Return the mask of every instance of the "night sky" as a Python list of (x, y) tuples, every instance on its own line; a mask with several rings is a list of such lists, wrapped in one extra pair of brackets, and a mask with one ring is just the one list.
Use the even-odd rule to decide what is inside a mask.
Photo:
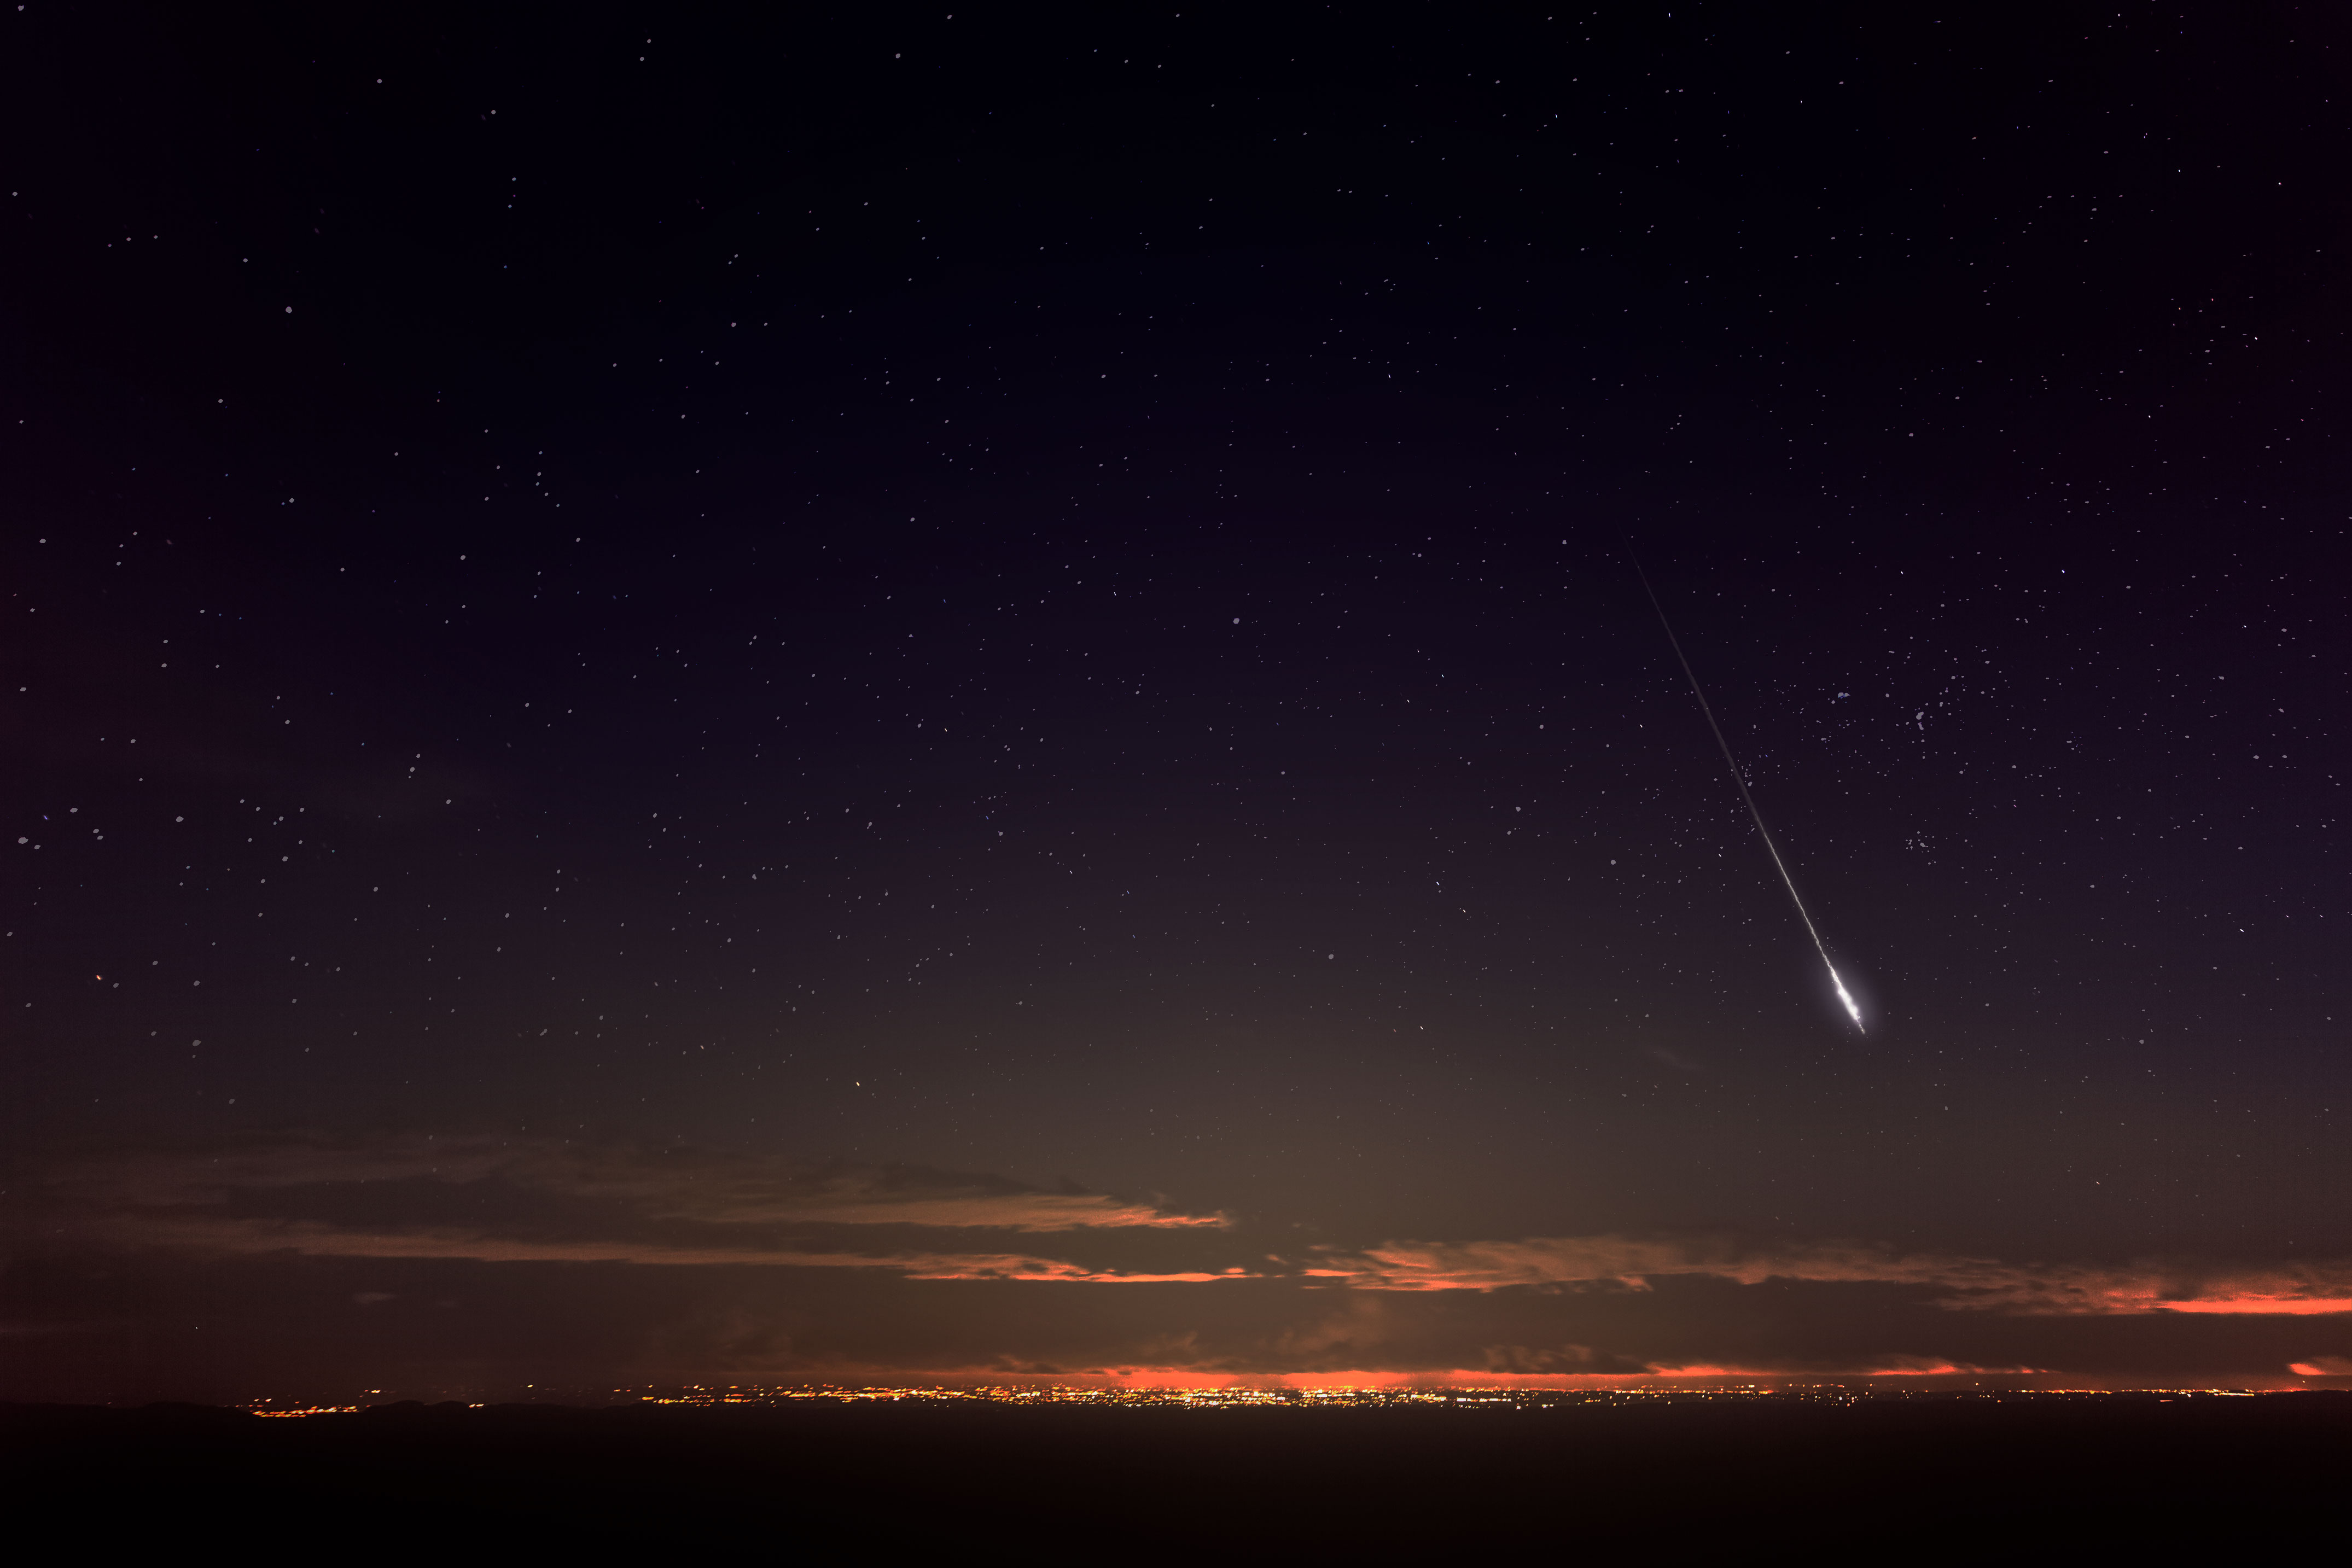
[[(5, 812), (0, 1397), (436, 1398), (685, 1383), (1112, 1377), (1155, 1383), (1796, 1379), (2275, 1386), (2352, 1382), (2352, 1062), (2346, 1058), (2347, 277), (2352, 37), (2330, 7), (1461, 7), (1038, 11), (64, 5), (0, 16), (0, 805)], [(1866, 1027), (1847, 1020), (1643, 592), (1648, 575)]]

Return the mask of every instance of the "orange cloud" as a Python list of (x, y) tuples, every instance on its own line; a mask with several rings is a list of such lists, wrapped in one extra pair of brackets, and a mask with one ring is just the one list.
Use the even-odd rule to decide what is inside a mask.
[[(1223, 1228), (1231, 1223), (1224, 1216), (1171, 1214), (1149, 1205), (1124, 1202), (1106, 1196), (1032, 1191), (1005, 1194), (978, 1193), (918, 1197), (844, 1193), (834, 1199), (729, 1211), (727, 1220), (735, 1224), (765, 1220), (813, 1223), (873, 1224), (879, 1223), (1037, 1231), (1085, 1228)], [(678, 1218), (704, 1218), (682, 1213)]]
[[(1202, 1283), (1254, 1276), (1225, 1260), (1136, 1258), (1136, 1241), (1119, 1242), (1114, 1266), (1041, 1254), (1013, 1237), (1221, 1232), (1229, 1220), (1100, 1193), (1038, 1188), (996, 1176), (912, 1166), (851, 1166), (623, 1145), (578, 1146), (549, 1140), (404, 1136), (343, 1141), (292, 1137), (211, 1148), (87, 1158), (46, 1173), (40, 1235), (123, 1247), (237, 1256), (276, 1253), (321, 1257), (875, 1270), (916, 1279), (1103, 1283)], [(994, 1233), (983, 1246), (942, 1245), (942, 1233)]]
[(1852, 1244), (1751, 1248), (1727, 1239), (1641, 1239), (1593, 1236), (1460, 1243), (1391, 1242), (1351, 1253), (1328, 1249), (1309, 1273), (1364, 1290), (1402, 1291), (1492, 1291), (1512, 1287), (1646, 1291), (1654, 1279), (1698, 1274), (1754, 1285), (1770, 1279), (1919, 1287), (1937, 1291), (1939, 1306), (2034, 1314), (2109, 1314), (2158, 1312), (2321, 1313), (2352, 1311), (2352, 1263), (2315, 1264), (2264, 1270), (2223, 1270), (2152, 1262), (2120, 1266), (2021, 1263), (1936, 1253), (1910, 1253)]
[(291, 1137), (225, 1147), (84, 1159), (49, 1172), (43, 1185), (54, 1195), (86, 1210), (199, 1211), (301, 1189), (352, 1191), (393, 1181), (506, 1191), (604, 1206), (614, 1218), (740, 1227), (802, 1224), (893, 1225), (1037, 1232), (1090, 1229), (1217, 1229), (1230, 1225), (1225, 1216), (1174, 1213), (1158, 1205), (1076, 1190), (1045, 1190), (995, 1176), (904, 1166), (853, 1167), (635, 1145), (578, 1145), (549, 1140), (409, 1135), (347, 1141)]
[[(1081, 1189), (1045, 1189), (992, 1176), (906, 1166), (850, 1166), (632, 1145), (576, 1145), (553, 1140), (406, 1136), (338, 1141), (299, 1137), (90, 1159), (49, 1170), (39, 1185), (50, 1201), (37, 1234), (216, 1253), (876, 1270), (925, 1281), (1202, 1284), (1268, 1277), (1345, 1288), (1354, 1306), (1282, 1337), (1300, 1357), (1353, 1357), (1383, 1332), (1375, 1302), (1393, 1293), (1528, 1291), (1599, 1294), (1652, 1291), (1663, 1281), (1689, 1275), (1754, 1285), (1775, 1280), (1906, 1289), (1946, 1309), (2026, 1315), (2217, 1314), (2305, 1316), (2352, 1312), (2352, 1262), (2251, 1269), (2160, 1260), (2123, 1264), (2019, 1261), (1848, 1243), (1746, 1243), (1731, 1238), (1598, 1235), (1458, 1241), (1394, 1241), (1239, 1267), (1228, 1256), (1169, 1256), (1150, 1232), (1213, 1238), (1230, 1219)], [(1549, 1375), (1629, 1375), (1640, 1364), (1487, 1346), (1496, 1369)], [(1080, 1260), (1031, 1237), (1128, 1234), (1108, 1260)]]
[(2284, 1296), (2275, 1294), (2248, 1294), (2217, 1298), (2159, 1301), (2157, 1305), (2160, 1310), (2180, 1312), (2230, 1314), (2242, 1313), (2267, 1313), (2309, 1315), (2352, 1312), (2352, 1296), (2337, 1297)]
[(999, 1256), (992, 1257), (969, 1256), (936, 1259), (919, 1268), (893, 1262), (892, 1266), (907, 1266), (910, 1278), (928, 1280), (977, 1280), (992, 1279), (1092, 1283), (1206, 1283), (1230, 1280), (1263, 1278), (1236, 1267), (1219, 1271), (1186, 1271), (1161, 1273), (1093, 1270), (1075, 1263), (1024, 1257)]
[(1003, 1280), (1101, 1283), (1204, 1282), (1257, 1277), (1241, 1270), (1156, 1273), (1091, 1270), (1078, 1263), (1017, 1253), (979, 1252), (813, 1250), (786, 1247), (671, 1245), (646, 1240), (534, 1239), (464, 1228), (351, 1228), (308, 1221), (180, 1214), (163, 1217), (120, 1216), (98, 1228), (107, 1239), (124, 1246), (160, 1246), (230, 1255), (291, 1253), (307, 1256), (448, 1260), (489, 1262), (628, 1263), (653, 1266), (729, 1266), (877, 1269), (925, 1280)]

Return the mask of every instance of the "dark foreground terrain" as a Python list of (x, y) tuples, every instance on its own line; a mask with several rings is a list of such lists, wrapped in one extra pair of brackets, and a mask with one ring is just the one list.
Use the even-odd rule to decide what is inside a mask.
[(1523, 1548), (1571, 1555), (1600, 1550), (1667, 1561), (1781, 1557), (1899, 1562), (2229, 1550), (2326, 1540), (2352, 1488), (2352, 1393), (2246, 1397), (2133, 1396), (1819, 1400), (1754, 1398), (1473, 1408), (1219, 1409), (819, 1404), (754, 1409), (392, 1406), (358, 1414), (272, 1420), (204, 1407), (0, 1406), (0, 1452), (16, 1521), (58, 1520), (82, 1548), (200, 1544), (348, 1558), (471, 1556), (478, 1551), (744, 1549), (772, 1562), (944, 1552), (979, 1561), (1129, 1561), (1202, 1557), (1373, 1560)]

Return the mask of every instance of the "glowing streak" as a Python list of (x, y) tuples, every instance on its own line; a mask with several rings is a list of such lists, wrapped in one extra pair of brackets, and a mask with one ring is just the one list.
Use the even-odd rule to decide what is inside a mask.
[(1764, 821), (1726, 739), (1647, 577), (1628, 543), (1627, 551), (1730, 771), (1740, 796), (1806, 929), (1822, 960), (1838, 998), (1859, 1030), (1865, 1032), (1859, 1007), (1841, 980), (1778, 848)]

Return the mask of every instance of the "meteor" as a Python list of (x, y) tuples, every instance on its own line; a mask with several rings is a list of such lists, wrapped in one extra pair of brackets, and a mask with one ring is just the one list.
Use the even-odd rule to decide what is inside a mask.
[(1836, 972), (1817, 929), (1804, 905), (1780, 852), (1764, 821), (1734, 757), (1656, 595), (1629, 541), (1626, 550), (1726, 761), (1742, 800), (1801, 921), (1825, 967), (1838, 998), (1860, 1032), (1866, 1032), (1860, 1009)]

